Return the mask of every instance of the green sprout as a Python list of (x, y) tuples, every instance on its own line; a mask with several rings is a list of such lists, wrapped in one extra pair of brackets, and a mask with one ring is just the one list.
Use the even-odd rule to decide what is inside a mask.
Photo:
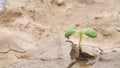
[(77, 27), (73, 27), (69, 29), (68, 30), (65, 34), (65, 38), (69, 39), (69, 37), (76, 33), (80, 34), (79, 35), (79, 39), (78, 48), (80, 47), (82, 40), (82, 38), (83, 34), (84, 34), (89, 37), (92, 38), (96, 38), (97, 36), (97, 32), (92, 28), (87, 28), (83, 30), (78, 30), (78, 28)]

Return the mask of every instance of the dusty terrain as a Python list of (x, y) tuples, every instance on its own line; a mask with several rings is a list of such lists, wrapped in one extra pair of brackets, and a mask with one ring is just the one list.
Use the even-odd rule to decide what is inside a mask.
[[(95, 29), (98, 33), (98, 37), (95, 39), (91, 39), (85, 36), (83, 38), (82, 44), (87, 46), (84, 48), (91, 54), (97, 56), (97, 58), (93, 60), (86, 61), (82, 61), (78, 62), (71, 67), (72, 68), (105, 68), (109, 66), (109, 68), (119, 68), (120, 66), (120, 6), (119, 8), (120, 1), (118, 0), (8, 0), (4, 8), (0, 13), (0, 68), (67, 68), (71, 62), (74, 62), (70, 58), (71, 43), (65, 42), (64, 34), (67, 29), (75, 25), (79, 27), (79, 29), (83, 29), (89, 27), (91, 27)], [(78, 35), (75, 35), (70, 38), (71, 42), (72, 40), (76, 45), (78, 41)], [(98, 48), (102, 49), (103, 55), (100, 55), (101, 51), (96, 48)]]

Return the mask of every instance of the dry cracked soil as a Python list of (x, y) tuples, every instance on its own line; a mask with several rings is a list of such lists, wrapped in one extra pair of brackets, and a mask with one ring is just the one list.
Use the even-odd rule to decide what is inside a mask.
[[(106, 67), (113, 68), (119, 68), (120, 66), (120, 6), (120, 1), (118, 0), (8, 0), (4, 7), (0, 12), (0, 68), (108, 68)], [(90, 55), (96, 57), (93, 59), (88, 59), (87, 61), (83, 61), (79, 60), (80, 61), (71, 60), (70, 52), (72, 47), (71, 48), (71, 43), (65, 41), (68, 40), (64, 38), (64, 34), (66, 30), (73, 26), (77, 26), (81, 30), (85, 28), (90, 27), (94, 28), (96, 30), (98, 34), (97, 38), (93, 39), (91, 39), (85, 36), (83, 36), (82, 47), (83, 52)], [(78, 35), (74, 34), (70, 39), (75, 44), (79, 43), (78, 42)]]

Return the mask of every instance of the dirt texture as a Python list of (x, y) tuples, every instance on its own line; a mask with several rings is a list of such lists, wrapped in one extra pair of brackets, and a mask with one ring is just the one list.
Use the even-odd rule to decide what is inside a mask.
[[(0, 12), (0, 68), (71, 68), (105, 68), (109, 66), (109, 68), (119, 68), (120, 66), (120, 6), (119, 8), (120, 1), (118, 0), (8, 0), (6, 4), (2, 10)], [(68, 40), (64, 38), (64, 34), (66, 30), (73, 26), (77, 26), (81, 30), (85, 28), (90, 27), (94, 28), (98, 33), (98, 34), (97, 38), (93, 39), (83, 36), (82, 46), (83, 52), (92, 56), (96, 57), (95, 59), (91, 59), (87, 61), (79, 61), (71, 60), (70, 52), (72, 48), (71, 43), (67, 42), (64, 41)], [(76, 44), (78, 43), (78, 35), (74, 34), (70, 39), (72, 41)], [(70, 64), (75, 61), (75, 63), (74, 64), (70, 66)]]

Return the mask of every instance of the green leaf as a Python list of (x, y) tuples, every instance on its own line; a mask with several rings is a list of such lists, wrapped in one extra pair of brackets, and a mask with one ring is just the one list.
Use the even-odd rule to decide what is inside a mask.
[(78, 32), (78, 31), (77, 27), (73, 27), (69, 29), (68, 30), (65, 34), (65, 36), (68, 40), (70, 36), (77, 32)]
[(97, 32), (93, 29), (91, 28), (87, 28), (83, 30), (83, 33), (89, 37), (94, 38), (98, 37), (97, 36)]

